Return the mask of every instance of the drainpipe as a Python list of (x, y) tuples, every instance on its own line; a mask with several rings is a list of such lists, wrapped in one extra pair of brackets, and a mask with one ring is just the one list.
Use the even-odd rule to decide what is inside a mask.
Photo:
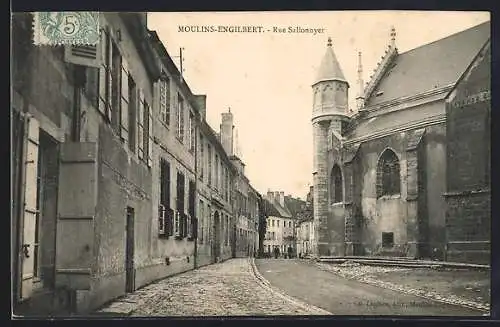
[[(196, 196), (198, 193), (198, 144), (197, 139), (198, 141), (198, 135), (199, 131), (198, 130), (199, 124), (196, 124), (195, 128), (194, 129), (195, 133), (194, 137), (193, 135), (191, 136), (195, 138), (194, 158), (195, 160), (195, 182), (194, 180), (195, 202), (194, 207), (197, 208), (199, 204), (199, 200), (198, 196)], [(199, 218), (195, 211), (196, 221), (196, 231), (193, 231), (195, 236), (194, 239), (194, 254), (193, 252), (194, 260), (194, 269), (197, 269), (197, 254), (198, 246), (197, 248), (198, 230), (198, 220)], [(199, 212), (199, 207), (197, 211)]]

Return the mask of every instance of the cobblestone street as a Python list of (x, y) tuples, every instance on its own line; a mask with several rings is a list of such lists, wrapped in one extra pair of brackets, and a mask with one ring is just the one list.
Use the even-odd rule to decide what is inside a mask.
[(285, 299), (262, 284), (253, 274), (250, 262), (247, 258), (229, 260), (219, 264), (210, 265), (156, 282), (118, 300), (99, 310), (97, 314), (141, 316), (207, 316), (270, 315), (310, 315), (323, 313)]

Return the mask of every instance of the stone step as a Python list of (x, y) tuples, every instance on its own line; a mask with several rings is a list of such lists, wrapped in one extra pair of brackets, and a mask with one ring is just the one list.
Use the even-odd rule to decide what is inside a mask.
[(491, 266), (487, 265), (472, 264), (425, 260), (420, 260), (404, 258), (380, 257), (354, 257), (320, 257), (317, 261), (327, 263), (342, 263), (346, 261), (350, 261), (370, 265), (378, 265), (408, 267), (416, 268), (439, 267), (445, 268), (466, 269), (470, 269), (489, 270)]

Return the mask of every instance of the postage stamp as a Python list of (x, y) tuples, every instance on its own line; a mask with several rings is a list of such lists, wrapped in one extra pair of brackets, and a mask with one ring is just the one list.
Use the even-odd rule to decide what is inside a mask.
[(94, 45), (98, 43), (99, 37), (99, 12), (36, 12), (34, 16), (34, 45)]

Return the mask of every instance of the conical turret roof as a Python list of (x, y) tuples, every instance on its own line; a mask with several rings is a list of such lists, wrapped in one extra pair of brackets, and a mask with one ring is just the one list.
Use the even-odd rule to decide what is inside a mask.
[(343, 81), (347, 83), (341, 68), (335, 55), (332, 46), (331, 37), (328, 40), (326, 52), (321, 62), (319, 69), (318, 68), (316, 79), (314, 80), (314, 84), (323, 81), (334, 80), (338, 80)]

